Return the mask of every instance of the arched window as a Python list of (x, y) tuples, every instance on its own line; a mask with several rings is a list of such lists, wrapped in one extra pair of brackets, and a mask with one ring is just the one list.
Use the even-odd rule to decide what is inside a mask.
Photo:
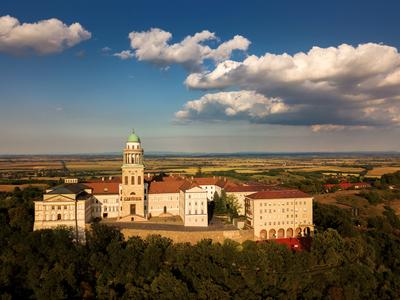
[(57, 214), (57, 220), (61, 220), (62, 219), (61, 214)]

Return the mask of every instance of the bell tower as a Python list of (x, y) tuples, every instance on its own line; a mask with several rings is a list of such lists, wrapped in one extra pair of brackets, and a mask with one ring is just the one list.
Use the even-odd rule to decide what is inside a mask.
[(132, 216), (132, 220), (145, 218), (144, 193), (144, 175), (143, 154), (144, 152), (141, 146), (140, 138), (135, 134), (134, 129), (127, 139), (125, 148), (123, 152), (122, 178), (121, 199), (122, 210), (121, 213), (121, 217)]

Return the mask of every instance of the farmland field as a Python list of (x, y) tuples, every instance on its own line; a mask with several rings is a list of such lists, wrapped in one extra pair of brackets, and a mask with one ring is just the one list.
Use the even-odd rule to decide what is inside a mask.
[[(192, 156), (150, 156), (145, 155), (145, 164), (146, 172), (159, 172), (189, 174), (194, 174), (200, 171), (203, 173), (235, 171), (239, 174), (255, 174), (277, 170), (286, 170), (292, 174), (320, 172), (327, 175), (340, 173), (346, 175), (358, 176), (362, 174), (373, 177), (379, 177), (383, 174), (400, 170), (400, 155), (383, 155), (379, 156), (363, 155), (343, 155), (339, 154), (335, 155), (330, 154), (288, 155), (283, 154), (279, 155), (214, 155)], [(108, 175), (120, 174), (122, 159), (120, 155), (38, 155), (27, 156), (0, 156), (0, 174), (20, 172), (31, 172), (30, 176), (35, 176), (39, 178), (49, 178), (60, 175), (47, 174), (51, 171), (72, 174), (82, 172), (89, 172), (93, 174)]]
[(368, 170), (367, 176), (374, 177), (380, 177), (384, 174), (391, 173), (393, 173), (397, 171), (400, 171), (400, 166), (395, 166), (397, 167), (391, 166), (393, 167), (377, 167), (369, 171)]

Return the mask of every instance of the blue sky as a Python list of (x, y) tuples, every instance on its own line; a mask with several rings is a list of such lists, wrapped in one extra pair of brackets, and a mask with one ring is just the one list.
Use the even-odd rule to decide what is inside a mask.
[[(54, 18), (69, 27), (74, 22), (80, 23), (82, 36), (71, 45), (64, 39), (57, 49), (42, 49), (46, 44), (26, 35), (18, 35), (18, 42), (11, 38), (2, 43), (0, 33), (0, 153), (71, 153), (119, 151), (132, 127), (136, 129), (147, 151), (215, 152), (258, 151), (266, 152), (388, 150), (400, 151), (398, 113), (400, 108), (398, 74), (400, 67), (396, 51), (400, 46), (399, 18), (400, 4), (396, 1), (333, 1), (329, 3), (321, 1), (200, 1), (38, 1), (3, 1), (0, 8), (0, 17), (9, 16), (21, 23), (34, 23)], [(154, 27), (173, 36), (166, 42), (168, 46), (205, 30), (214, 33), (217, 38), (210, 38), (197, 44), (214, 49), (238, 35), (249, 42), (245, 50), (237, 49), (222, 59), (206, 58), (192, 68), (194, 63), (181, 62), (179, 54), (171, 59), (174, 49), (163, 48), (164, 58), (159, 59), (149, 54), (149, 44), (130, 46), (129, 32), (146, 33), (145, 39), (151, 43), (149, 32)], [(324, 50), (300, 61), (307, 65), (301, 74), (285, 64), (300, 63), (292, 56), (300, 52), (306, 53), (315, 46)], [(210, 79), (209, 75), (224, 61), (236, 61), (241, 69), (224, 71), (224, 77)], [(266, 53), (277, 55), (273, 65), (284, 63), (284, 68), (271, 67), (273, 59), (267, 58), (268, 66), (257, 73)], [(123, 60), (113, 54), (126, 50), (131, 54), (131, 58)], [(339, 58), (330, 61), (329, 47), (334, 47), (333, 53)], [(253, 55), (256, 61), (248, 65), (244, 60)], [(190, 74), (197, 74), (197, 81), (188, 81)], [(191, 100), (200, 100), (201, 108), (194, 106)], [(347, 44), (353, 48), (338, 48), (342, 44)]]

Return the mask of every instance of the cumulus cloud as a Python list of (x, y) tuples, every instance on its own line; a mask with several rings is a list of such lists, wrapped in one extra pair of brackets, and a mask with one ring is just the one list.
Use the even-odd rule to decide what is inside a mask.
[(197, 120), (219, 120), (223, 119), (246, 120), (250, 119), (255, 121), (262, 120), (273, 114), (281, 114), (289, 111), (293, 109), (284, 104), (280, 98), (268, 98), (253, 91), (249, 91), (241, 90), (243, 91), (222, 92), (203, 95), (200, 99), (187, 102), (184, 106), (182, 110), (178, 111), (175, 116), (178, 121), (185, 122)]
[(69, 26), (59, 20), (54, 18), (33, 23), (20, 23), (19, 20), (13, 17), (8, 15), (0, 17), (0, 52), (3, 52), (13, 54), (19, 54), (31, 51), (37, 54), (44, 55), (60, 52), (67, 48), (69, 48), (83, 41), (91, 38), (91, 33), (86, 30), (78, 23), (74, 23)]
[(131, 32), (129, 36), (131, 47), (134, 51), (135, 57), (140, 61), (148, 61), (162, 66), (166, 66), (172, 64), (180, 64), (190, 70), (198, 69), (206, 59), (210, 59), (216, 62), (220, 62), (230, 58), (234, 50), (246, 51), (250, 45), (250, 41), (239, 35), (228, 41), (221, 43), (218, 47), (214, 49), (203, 43), (212, 40), (217, 40), (215, 33), (206, 30), (196, 33), (192, 36), (187, 36), (180, 43), (168, 44), (172, 37), (172, 33), (157, 28), (153, 28), (148, 31), (138, 32)]
[(134, 57), (134, 54), (129, 50), (126, 50), (122, 51), (118, 53), (114, 53), (113, 56), (119, 57), (120, 59), (125, 60), (130, 59)]
[[(265, 97), (281, 99), (282, 104), (295, 110), (278, 115), (268, 115), (256, 121), (268, 123), (294, 125), (304, 125), (327, 126), (332, 129), (344, 128), (358, 126), (387, 126), (400, 124), (400, 56), (396, 48), (380, 44), (368, 43), (355, 47), (345, 44), (335, 47), (324, 48), (314, 47), (307, 53), (302, 52), (292, 55), (285, 54), (277, 55), (268, 53), (259, 57), (253, 55), (248, 57), (242, 62), (226, 60), (217, 64), (214, 70), (189, 74), (185, 82), (190, 89), (211, 89), (238, 88), (248, 91), (252, 91)], [(255, 121), (250, 116), (249, 121)]]

